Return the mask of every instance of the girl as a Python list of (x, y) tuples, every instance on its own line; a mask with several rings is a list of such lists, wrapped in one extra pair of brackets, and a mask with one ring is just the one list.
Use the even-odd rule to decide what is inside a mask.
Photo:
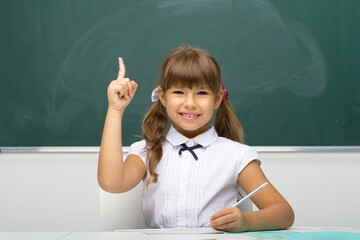
[[(109, 85), (107, 94), (109, 103), (100, 150), (98, 172), (98, 182), (103, 190), (114, 193), (123, 193), (135, 187), (141, 180), (145, 182), (142, 197), (142, 206), (145, 222), (150, 228), (201, 227), (210, 222), (210, 226), (217, 230), (234, 232), (260, 230), (283, 229), (290, 227), (294, 219), (294, 214), (290, 205), (271, 184), (258, 192), (251, 198), (260, 211), (244, 212), (236, 207), (229, 207), (236, 203), (239, 185), (247, 194), (268, 181), (261, 169), (256, 151), (243, 144), (242, 128), (229, 103), (227, 90), (221, 81), (221, 74), (219, 66), (215, 59), (206, 51), (187, 46), (183, 46), (175, 49), (166, 56), (160, 70), (160, 86), (154, 90), (152, 97), (154, 103), (144, 118), (142, 126), (144, 140), (132, 144), (125, 162), (123, 162), (122, 141), (121, 135), (124, 110), (133, 98), (138, 86), (135, 82), (125, 77), (125, 65), (120, 57), (118, 78)], [(217, 109), (213, 127), (209, 124), (215, 111)], [(172, 123), (166, 134), (169, 118)]]

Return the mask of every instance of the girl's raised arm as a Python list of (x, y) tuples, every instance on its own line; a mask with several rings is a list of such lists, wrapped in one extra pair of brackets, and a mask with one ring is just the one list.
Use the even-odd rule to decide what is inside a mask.
[(127, 159), (123, 164), (122, 138), (122, 120), (125, 109), (133, 98), (138, 86), (135, 82), (125, 77), (125, 66), (122, 58), (119, 58), (119, 71), (117, 79), (111, 82), (108, 88), (107, 93), (109, 105), (105, 122), (101, 144), (98, 165), (98, 180), (100, 187), (106, 191), (116, 193), (125, 192), (136, 186), (144, 176), (146, 172), (145, 166), (140, 158), (134, 155), (130, 155)]

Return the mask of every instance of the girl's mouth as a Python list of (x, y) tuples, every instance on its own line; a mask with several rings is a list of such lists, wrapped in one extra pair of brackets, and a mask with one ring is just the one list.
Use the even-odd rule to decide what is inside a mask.
[(181, 116), (183, 116), (183, 118), (188, 119), (192, 119), (190, 120), (198, 118), (200, 115), (201, 114), (189, 113), (180, 113)]

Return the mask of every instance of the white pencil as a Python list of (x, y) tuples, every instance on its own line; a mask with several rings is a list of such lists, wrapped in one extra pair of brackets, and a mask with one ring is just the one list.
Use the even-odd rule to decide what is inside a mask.
[[(268, 182), (266, 182), (260, 186), (246, 196), (233, 205), (233, 207), (238, 207), (246, 200), (252, 196), (257, 192), (263, 188), (268, 185)], [(210, 223), (209, 223), (204, 227), (208, 227)]]
[(266, 182), (260, 186), (256, 189), (243, 198), (233, 205), (233, 207), (237, 207), (246, 200), (252, 196), (257, 192), (263, 188), (268, 185), (268, 182)]

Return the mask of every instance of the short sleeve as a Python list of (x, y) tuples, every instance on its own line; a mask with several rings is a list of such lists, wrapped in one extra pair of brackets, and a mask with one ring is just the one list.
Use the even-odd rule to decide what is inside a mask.
[(261, 160), (260, 162), (259, 157), (257, 151), (251, 147), (246, 145), (242, 145), (240, 151), (241, 151), (240, 156), (240, 161), (238, 165), (238, 169), (237, 173), (239, 174), (251, 161), (256, 160), (259, 165), (261, 164)]
[(128, 153), (128, 155), (133, 154), (139, 156), (144, 163), (146, 167), (147, 166), (146, 161), (146, 151), (145, 149), (146, 145), (146, 141), (144, 140), (133, 143), (130, 147)]

